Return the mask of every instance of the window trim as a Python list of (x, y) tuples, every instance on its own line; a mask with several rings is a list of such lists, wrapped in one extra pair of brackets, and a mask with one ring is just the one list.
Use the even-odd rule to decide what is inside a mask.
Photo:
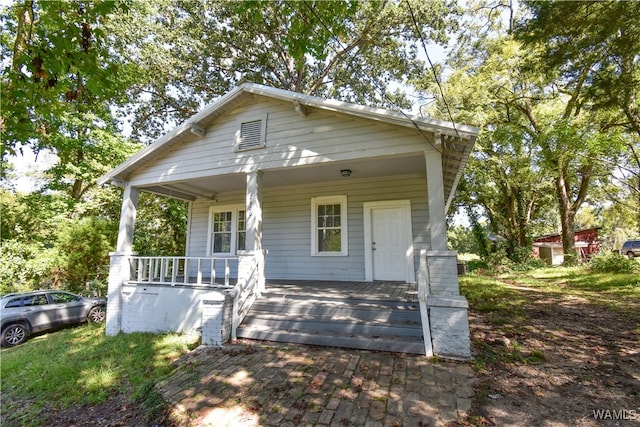
[[(244, 117), (237, 120), (236, 127), (234, 142), (234, 152), (242, 152), (266, 148), (266, 142), (267, 112), (264, 114), (256, 115)], [(261, 121), (260, 140), (259, 145), (252, 146), (244, 148), (241, 148), (242, 138), (241, 130), (243, 124), (253, 122), (256, 121)]]
[[(238, 250), (237, 247), (239, 230), (238, 229), (238, 221), (239, 211), (245, 211), (245, 237), (247, 232), (246, 227), (247, 223), (246, 218), (246, 206), (241, 204), (230, 205), (210, 206), (209, 210), (208, 219), (207, 248), (206, 250), (207, 256), (219, 256), (223, 257), (228, 256), (233, 256), (246, 253), (246, 250)], [(221, 212), (231, 212), (232, 214), (231, 240), (230, 245), (233, 251), (229, 252), (213, 252), (213, 241), (212, 237), (213, 229), (213, 218), (215, 213), (219, 213)]]
[[(331, 196), (311, 197), (311, 256), (348, 256), (348, 225), (347, 220), (348, 216), (347, 211), (347, 195), (339, 195), (335, 196)], [(340, 217), (341, 224), (340, 228), (341, 232), (341, 252), (335, 251), (330, 252), (326, 251), (322, 252), (318, 251), (318, 240), (317, 236), (318, 230), (318, 223), (317, 218), (319, 205), (338, 204), (340, 205)]]

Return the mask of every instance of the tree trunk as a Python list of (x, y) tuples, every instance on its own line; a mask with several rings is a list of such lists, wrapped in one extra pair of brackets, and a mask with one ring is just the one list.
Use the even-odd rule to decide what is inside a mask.
[(570, 198), (563, 168), (559, 165), (558, 175), (556, 179), (556, 189), (559, 207), (561, 226), (561, 233), (564, 256), (564, 265), (575, 265), (577, 262), (577, 256), (575, 246), (574, 219), (576, 213)]

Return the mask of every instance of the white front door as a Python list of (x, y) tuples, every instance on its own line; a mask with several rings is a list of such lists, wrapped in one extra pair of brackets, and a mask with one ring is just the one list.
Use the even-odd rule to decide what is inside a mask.
[(411, 234), (411, 214), (409, 201), (392, 201), (388, 202), (373, 202), (364, 204), (365, 220), (365, 249), (365, 265), (367, 280), (410, 281), (414, 281), (413, 266), (413, 248)]

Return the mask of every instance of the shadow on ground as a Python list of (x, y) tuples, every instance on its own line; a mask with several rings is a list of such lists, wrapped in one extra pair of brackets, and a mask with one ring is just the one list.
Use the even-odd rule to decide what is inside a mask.
[(175, 371), (171, 377), (155, 387), (172, 406), (171, 420), (180, 425), (214, 426), (315, 425), (372, 425), (413, 426), (444, 425), (466, 417), (471, 405), (474, 376), (469, 364), (449, 362), (432, 362), (422, 356), (332, 348), (245, 341), (218, 349), (202, 347), (178, 361)]

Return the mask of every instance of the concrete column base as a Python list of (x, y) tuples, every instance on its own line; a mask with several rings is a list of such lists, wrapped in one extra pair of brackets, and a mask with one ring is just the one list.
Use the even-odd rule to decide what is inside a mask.
[(466, 299), (462, 296), (451, 296), (447, 297), (428, 297), (429, 317), (433, 349), (434, 355), (455, 359), (467, 360), (471, 358), (470, 343), (470, 335), (468, 319), (468, 304)]
[(459, 295), (457, 260), (457, 253), (453, 251), (427, 251), (427, 271), (429, 293), (427, 299), (431, 336), (434, 355), (455, 359), (467, 360), (471, 358), (470, 343), (470, 335), (468, 317), (468, 303), (465, 297)]
[(229, 341), (231, 332), (232, 320), (233, 298), (230, 294), (213, 293), (203, 297), (202, 302), (202, 333), (201, 344), (209, 346), (221, 346)]
[(122, 331), (122, 287), (130, 280), (131, 272), (130, 257), (138, 254), (136, 253), (128, 253), (110, 252), (110, 260), (108, 284), (108, 294), (106, 320), (106, 335), (111, 336), (116, 335)]
[(458, 279), (457, 274), (457, 251), (427, 251), (427, 263), (429, 287), (429, 294), (435, 296), (440, 296), (459, 295)]

